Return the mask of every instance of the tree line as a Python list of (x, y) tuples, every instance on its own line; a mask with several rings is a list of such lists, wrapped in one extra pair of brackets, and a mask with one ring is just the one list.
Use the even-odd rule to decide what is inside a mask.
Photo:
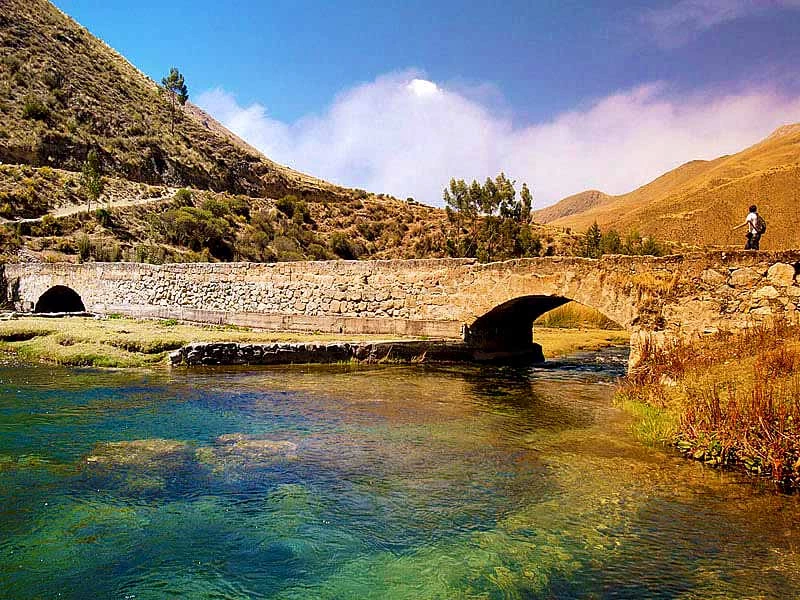
[[(483, 184), (475, 180), (468, 184), (462, 179), (451, 179), (448, 187), (443, 190), (443, 197), (447, 214), (452, 227), (446, 243), (446, 253), (453, 257), (474, 257), (483, 262), (523, 257), (546, 256), (556, 253), (551, 234), (543, 233), (541, 227), (534, 224), (531, 219), (533, 195), (527, 184), (523, 183), (518, 196), (515, 183), (502, 172), (493, 179), (488, 177)], [(614, 229), (603, 232), (596, 222), (581, 236), (577, 236), (567, 251), (584, 257), (598, 258), (604, 254), (661, 255), (667, 253), (664, 245), (649, 237), (644, 237), (635, 231), (622, 235)]]
[(613, 228), (603, 233), (596, 221), (586, 231), (580, 243), (580, 255), (589, 258), (598, 258), (605, 254), (647, 255), (660, 256), (666, 254), (666, 247), (651, 237), (643, 237), (636, 231), (632, 231), (623, 236)]

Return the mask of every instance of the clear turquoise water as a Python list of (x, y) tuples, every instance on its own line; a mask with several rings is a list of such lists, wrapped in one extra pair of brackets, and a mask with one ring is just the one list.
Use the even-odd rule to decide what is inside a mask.
[(628, 434), (629, 421), (610, 401), (621, 357), (611, 352), (599, 366), (565, 364), (548, 369), (381, 367), (290, 367), (256, 371), (220, 370), (162, 373), (128, 373), (43, 367), (0, 367), (0, 598), (800, 598), (799, 502), (636, 443)]

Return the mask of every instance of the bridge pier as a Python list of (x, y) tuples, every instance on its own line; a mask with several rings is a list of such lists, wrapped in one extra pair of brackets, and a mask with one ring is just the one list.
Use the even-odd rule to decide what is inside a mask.
[(533, 321), (527, 323), (519, 323), (497, 324), (493, 326), (474, 327), (465, 327), (464, 341), (471, 350), (475, 360), (482, 361), (513, 362), (517, 361), (532, 362), (544, 362), (544, 357), (541, 345), (533, 342)]

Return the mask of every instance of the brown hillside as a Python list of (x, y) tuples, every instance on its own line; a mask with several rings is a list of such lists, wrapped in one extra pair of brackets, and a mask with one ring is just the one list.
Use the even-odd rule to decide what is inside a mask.
[[(570, 253), (577, 250), (577, 238), (559, 230), (493, 218), (466, 223), (440, 209), (361, 190), (341, 188), (274, 163), (194, 105), (179, 107), (173, 133), (169, 104), (161, 88), (112, 49), (45, 0), (0, 0), (0, 260), (101, 261), (279, 261), (345, 258), (412, 258), (479, 255), (485, 260)], [(90, 150), (98, 152), (105, 186), (98, 201), (90, 205), (79, 173)]]
[(800, 214), (797, 209), (800, 196), (800, 123), (781, 127), (764, 140), (736, 154), (709, 161), (693, 161), (665, 174), (652, 182), (630, 193), (613, 197), (607, 202), (584, 211), (557, 218), (551, 224), (582, 230), (587, 228), (595, 221), (604, 229), (614, 228), (622, 232), (635, 230), (656, 238), (703, 245), (743, 244), (743, 231), (731, 232), (731, 228), (744, 220), (749, 205), (755, 203), (770, 225), (762, 243), (762, 249), (800, 248)]
[(105, 174), (153, 185), (185, 186), (258, 196), (279, 197), (289, 192), (308, 198), (346, 191), (272, 162), (190, 103), (180, 111), (173, 135), (167, 102), (158, 86), (108, 46), (45, 0), (3, 0), (0, 6), (0, 161), (78, 170), (91, 147), (98, 151)]
[(588, 190), (565, 198), (556, 204), (533, 212), (533, 216), (534, 220), (541, 223), (549, 223), (558, 219), (581, 213), (604, 204), (613, 200), (614, 197), (597, 190)]

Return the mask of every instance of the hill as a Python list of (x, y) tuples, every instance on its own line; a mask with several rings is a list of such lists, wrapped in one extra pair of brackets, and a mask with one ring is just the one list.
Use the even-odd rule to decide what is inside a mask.
[(90, 148), (98, 151), (105, 174), (152, 185), (188, 186), (240, 194), (278, 197), (290, 192), (307, 198), (344, 191), (270, 161), (190, 103), (180, 109), (173, 134), (169, 105), (159, 87), (112, 49), (45, 0), (4, 0), (0, 5), (0, 45), (3, 49), (0, 74), (0, 161), (79, 170)]
[[(408, 258), (474, 255), (481, 243), (459, 243), (471, 235), (443, 210), (379, 194), (337, 186), (273, 162), (191, 103), (178, 107), (175, 123), (164, 90), (112, 49), (46, 0), (0, 0), (0, 223), (0, 258), (15, 260), (119, 260), (168, 261), (243, 260), (262, 261), (343, 258)], [(526, 226), (525, 253), (572, 253), (576, 238), (555, 229)], [(97, 152), (105, 184), (99, 205), (88, 206), (79, 173), (91, 149)], [(487, 259), (511, 258), (517, 250), (483, 251)]]
[(582, 213), (596, 207), (601, 206), (612, 200), (614, 196), (610, 196), (598, 190), (588, 190), (563, 199), (558, 203), (534, 212), (534, 217), (537, 222), (548, 223), (563, 218)]
[(743, 244), (742, 231), (730, 232), (733, 226), (743, 222), (749, 204), (756, 204), (769, 223), (768, 231), (762, 242), (762, 249), (771, 250), (800, 247), (800, 213), (796, 210), (800, 199), (800, 124), (783, 126), (760, 142), (738, 153), (708, 161), (692, 161), (627, 194), (611, 196), (582, 210), (574, 210), (577, 195), (565, 199), (553, 206), (534, 213), (534, 218), (549, 224), (583, 231), (596, 221), (603, 230), (613, 228), (623, 233), (634, 230), (657, 238), (696, 245), (714, 245)]

